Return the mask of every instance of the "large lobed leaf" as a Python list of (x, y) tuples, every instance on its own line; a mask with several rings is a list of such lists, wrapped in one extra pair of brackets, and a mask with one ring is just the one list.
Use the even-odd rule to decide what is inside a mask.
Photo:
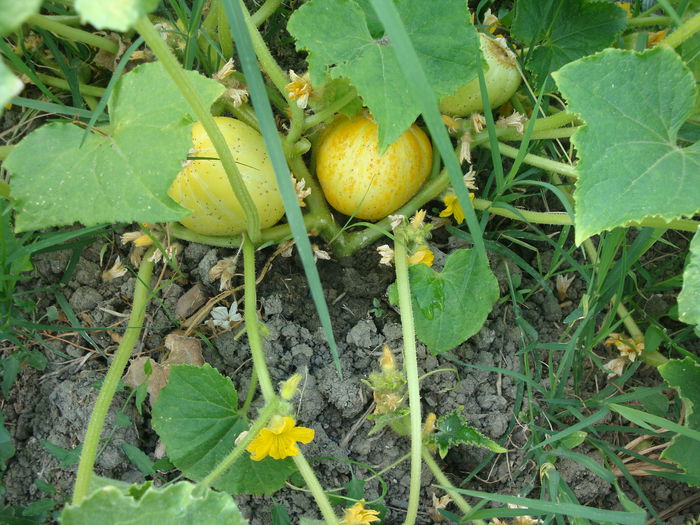
[[(191, 127), (193, 122), (188, 104), (158, 62), (140, 66), (119, 80), (109, 102), (111, 124), (109, 129), (95, 130), (87, 136), (83, 145), (84, 128), (68, 123), (48, 124), (31, 133), (13, 149), (4, 164), (11, 174), (11, 194), (15, 201), (17, 232), (80, 222), (87, 226), (103, 223), (176, 221), (187, 215), (188, 211), (176, 204), (166, 192), (179, 172), (191, 146)], [(203, 100), (209, 105), (222, 94), (223, 86), (194, 72), (187, 72)]]
[[(658, 367), (659, 371), (668, 384), (676, 389), (683, 400), (685, 409), (685, 426), (694, 430), (700, 430), (700, 365), (693, 359), (687, 357), (682, 360), (672, 360)], [(700, 445), (697, 440), (681, 435), (676, 435), (669, 446), (662, 454), (662, 458), (668, 459), (679, 465), (684, 471), (697, 479), (700, 475), (700, 457), (697, 453)]]
[(4, 37), (27, 20), (31, 16), (38, 12), (42, 2), (41, 0), (0, 0), (0, 37)]
[(411, 266), (409, 270), (415, 324), (417, 337), (432, 350), (440, 352), (452, 349), (479, 331), (497, 299), (499, 294), (498, 284), (486, 261), (474, 250), (461, 249), (449, 254), (443, 272), (437, 272), (422, 264)]
[(77, 505), (67, 505), (61, 515), (61, 525), (115, 525), (119, 524), (158, 525), (168, 524), (189, 525), (218, 525), (224, 523), (228, 525), (243, 525), (248, 523), (241, 514), (231, 496), (208, 489), (202, 494), (195, 493), (196, 485), (186, 482), (179, 482), (164, 488), (149, 487), (143, 492), (136, 490), (131, 493), (125, 493), (115, 486), (106, 486), (95, 491)]
[(599, 1), (589, 2), (582, 0), (518, 0), (512, 30), (513, 36), (526, 46), (534, 46), (526, 64), (527, 68), (533, 72), (535, 84), (539, 87), (549, 81), (549, 74), (570, 62), (603, 49), (612, 43), (616, 36), (626, 27), (626, 16), (625, 11), (612, 3)]
[[(187, 365), (175, 365), (171, 367), (168, 383), (161, 391), (153, 410), (153, 426), (163, 442), (170, 459), (187, 477), (196, 481), (203, 479), (234, 447), (236, 437), (249, 427), (249, 422), (237, 413), (237, 393), (230, 380), (205, 363), (202, 367)], [(247, 452), (213, 484), (215, 488), (231, 493), (271, 493), (281, 488), (287, 479), (296, 469), (291, 459), (279, 460), (268, 458), (254, 463)]]
[[(297, 41), (297, 47), (308, 51), (308, 60), (312, 83), (317, 86), (326, 81), (327, 74), (332, 78), (349, 78), (378, 123), (379, 147), (381, 151), (401, 136), (420, 114), (420, 105), (413, 97), (401, 69), (394, 48), (386, 37), (381, 36), (381, 25), (365, 0), (311, 0), (298, 9), (290, 19), (288, 29)], [(437, 96), (454, 93), (457, 88), (474, 78), (481, 63), (478, 37), (468, 18), (468, 13), (462, 0), (442, 0), (438, 9), (433, 3), (422, 0), (397, 0), (396, 5), (408, 33)]]
[(683, 284), (682, 289), (678, 297), (678, 308), (680, 320), (688, 324), (696, 325), (696, 332), (700, 334), (700, 230), (698, 230), (691, 241), (689, 258), (683, 273)]
[(5, 104), (9, 102), (13, 97), (20, 93), (23, 87), (22, 81), (13, 74), (5, 65), (1, 59), (0, 61), (0, 116), (2, 115)]
[(109, 29), (117, 31), (125, 31), (133, 27), (137, 20), (142, 16), (154, 10), (159, 5), (159, 0), (75, 0), (75, 9), (80, 15), (82, 24), (86, 22), (99, 29)]
[(610, 49), (567, 65), (553, 75), (572, 112), (579, 114), (587, 125), (572, 137), (580, 159), (577, 169), (579, 177), (574, 195), (576, 204), (575, 224), (577, 244), (592, 235), (650, 217), (658, 217), (668, 220), (695, 215), (700, 209), (700, 143), (681, 149), (677, 144), (678, 130), (691, 113), (697, 92), (692, 74), (672, 50), (656, 48), (643, 53)]

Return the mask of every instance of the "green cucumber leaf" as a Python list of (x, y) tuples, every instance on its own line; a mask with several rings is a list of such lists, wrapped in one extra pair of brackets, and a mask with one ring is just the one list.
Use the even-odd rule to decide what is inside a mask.
[(27, 20), (31, 16), (39, 12), (42, 0), (0, 0), (0, 37), (4, 37)]
[(564, 2), (557, 0), (518, 0), (512, 30), (513, 37), (528, 47), (534, 47), (525, 66), (533, 73), (537, 89), (550, 80), (549, 74), (570, 62), (601, 50), (612, 44), (616, 37), (626, 26), (626, 12), (611, 2), (584, 2), (584, 0), (568, 0)]
[(367, 417), (367, 419), (373, 421), (374, 425), (368, 434), (369, 437), (383, 430), (387, 426), (409, 416), (410, 412), (409, 407), (401, 407), (394, 411), (380, 414), (372, 414)]
[[(77, 221), (89, 226), (104, 223), (177, 221), (190, 212), (179, 206), (167, 195), (167, 191), (180, 170), (192, 145), (191, 130), (193, 120), (187, 103), (158, 62), (139, 66), (118, 81), (109, 103), (111, 123), (108, 129), (95, 129), (82, 144), (84, 128), (63, 122), (45, 125), (25, 137), (10, 153), (4, 164), (11, 175), (11, 195), (15, 200), (17, 232), (71, 224)], [(224, 90), (223, 86), (192, 71), (187, 71), (206, 105), (213, 103)]]
[(697, 93), (693, 76), (675, 52), (669, 49), (656, 48), (640, 54), (630, 51), (610, 49), (567, 65), (553, 75), (572, 112), (580, 115), (587, 125), (571, 137), (580, 158), (577, 168), (579, 177), (574, 195), (576, 204), (575, 223), (577, 244), (595, 234), (652, 217), (671, 220), (700, 212), (700, 186), (697, 175), (700, 171), (700, 142), (681, 149), (677, 144), (678, 130), (691, 113)]
[[(678, 391), (679, 395), (683, 400), (686, 411), (685, 416), (685, 426), (691, 429), (700, 431), (700, 363), (686, 356), (683, 360), (674, 359), (658, 367), (659, 372), (667, 383)], [(667, 449), (663, 451), (661, 457), (674, 462), (687, 473), (697, 478), (700, 474), (700, 457), (697, 453), (700, 443), (688, 436), (676, 435)]]
[[(297, 39), (297, 48), (309, 51), (307, 59), (313, 85), (321, 85), (329, 74), (331, 78), (349, 78), (378, 124), (379, 148), (381, 152), (403, 134), (419, 115), (421, 106), (414, 98), (402, 72), (394, 48), (386, 37), (380, 35), (380, 24), (365, 0), (358, 3), (353, 0), (309, 0), (290, 17), (288, 30)], [(423, 0), (397, 0), (396, 5), (414, 46), (430, 79), (436, 97), (454, 93), (457, 88), (474, 78), (481, 63), (479, 41), (476, 31), (469, 21), (469, 15), (462, 0), (442, 0), (439, 10), (430, 2)]]
[(202, 489), (191, 483), (182, 481), (163, 488), (149, 487), (138, 498), (125, 494), (117, 487), (107, 486), (94, 491), (77, 505), (67, 505), (61, 515), (61, 525), (91, 525), (98, 523), (105, 525), (132, 523), (142, 525), (160, 525), (167, 523), (182, 525), (218, 525), (222, 523), (233, 525), (243, 525), (248, 523), (241, 514), (231, 496), (208, 489), (202, 495), (194, 492)]
[[(237, 410), (237, 393), (230, 380), (205, 363), (202, 367), (187, 365), (175, 365), (171, 367), (168, 383), (161, 391), (153, 409), (153, 426), (163, 442), (171, 462), (192, 480), (200, 481), (234, 448), (236, 436), (249, 427), (249, 421), (239, 416)], [(246, 452), (233, 466), (214, 483), (214, 487), (225, 492), (258, 494), (271, 493), (282, 487), (287, 479), (296, 469), (291, 459), (277, 460), (269, 458), (254, 463)]]
[(126, 31), (132, 27), (140, 17), (151, 12), (158, 6), (160, 0), (75, 0), (74, 6), (81, 18), (81, 23), (88, 23), (98, 29), (109, 29), (117, 31)]
[(6, 105), (10, 100), (21, 92), (24, 86), (21, 80), (12, 73), (0, 59), (0, 115), (1, 117)]
[(0, 412), (0, 470), (3, 471), (6, 469), (6, 461), (13, 457), (16, 450), (11, 436), (4, 424), (4, 415)]
[(700, 228), (695, 234), (691, 242), (689, 258), (683, 273), (683, 284), (677, 300), (678, 304), (679, 319), (683, 322), (696, 326), (696, 332), (700, 332)]
[(463, 444), (485, 448), (494, 452), (501, 453), (508, 451), (469, 425), (465, 416), (461, 412), (460, 408), (448, 414), (440, 417), (436, 423), (436, 432), (432, 434), (429, 439), (430, 443), (438, 448), (438, 451), (441, 458), (445, 457), (451, 447)]
[(437, 272), (422, 264), (413, 265), (409, 269), (413, 309), (417, 337), (432, 350), (439, 352), (449, 350), (460, 344), (479, 331), (499, 296), (498, 282), (485, 261), (473, 250), (461, 249), (449, 254), (443, 272)]

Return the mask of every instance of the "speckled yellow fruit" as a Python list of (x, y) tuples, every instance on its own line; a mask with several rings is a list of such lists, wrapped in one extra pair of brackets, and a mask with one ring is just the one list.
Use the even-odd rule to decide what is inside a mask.
[[(495, 108), (503, 104), (513, 95), (520, 85), (521, 77), (517, 65), (516, 57), (511, 50), (506, 47), (504, 39), (495, 39), (479, 33), (482, 53), (488, 65), (488, 69), (484, 73), (489, 101), (491, 108)], [(478, 77), (458, 89), (454, 95), (442, 97), (439, 106), (442, 113), (455, 116), (467, 116), (475, 112), (483, 112), (484, 107)]]
[(335, 209), (347, 215), (353, 215), (360, 219), (375, 221), (382, 219), (402, 206), (416, 193), (430, 173), (432, 161), (432, 149), (429, 140), (423, 131), (415, 124), (408, 130), (379, 157), (377, 125), (369, 115), (363, 113), (350, 119), (340, 116), (323, 132), (316, 146), (316, 173), (327, 201)]
[[(197, 233), (208, 235), (231, 235), (243, 232), (246, 227), (245, 215), (231, 188), (223, 166), (219, 160), (192, 160), (185, 165), (167, 193), (177, 202), (192, 211), (191, 215), (181, 221), (184, 226)], [(234, 158), (242, 178), (258, 211), (262, 228), (274, 225), (284, 214), (283, 202), (277, 186), (274, 171), (266, 150), (262, 136), (255, 130), (241, 121), (226, 117), (215, 117), (215, 121), (223, 134)], [(192, 128), (193, 146), (190, 157), (218, 157), (208, 136), (198, 121)]]

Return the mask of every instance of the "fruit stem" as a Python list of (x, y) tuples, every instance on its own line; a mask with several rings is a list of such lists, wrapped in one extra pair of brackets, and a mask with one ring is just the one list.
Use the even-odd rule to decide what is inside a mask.
[(74, 489), (72, 503), (77, 506), (89, 493), (90, 484), (98, 447), (104, 423), (116, 390), (132, 351), (137, 342), (140, 335), (151, 291), (149, 284), (152, 278), (154, 263), (150, 259), (156, 248), (152, 248), (147, 251), (142, 260), (137, 276), (129, 322), (102, 384), (90, 418), (83, 443)]
[(402, 329), (403, 341), (404, 370), (406, 378), (409, 399), (410, 419), (411, 456), (410, 469), (410, 486), (409, 497), (404, 524), (415, 524), (419, 502), (421, 474), (422, 425), (420, 397), (413, 311), (408, 270), (408, 258), (404, 235), (398, 235), (394, 243), (397, 290)]
[(311, 115), (306, 118), (304, 124), (304, 130), (307, 130), (315, 126), (332, 119), (335, 115), (337, 113), (348, 104), (357, 98), (357, 95), (353, 90), (342, 97), (322, 109), (318, 112)]
[(230, 150), (222, 133), (188, 77), (167, 45), (148, 18), (144, 16), (137, 21), (135, 28), (143, 37), (147, 44), (157, 57), (192, 109), (196, 117), (201, 123), (215, 149), (224, 168), (233, 191), (245, 214), (248, 234), (253, 242), (258, 242), (260, 235), (260, 222), (257, 209), (241, 177)]

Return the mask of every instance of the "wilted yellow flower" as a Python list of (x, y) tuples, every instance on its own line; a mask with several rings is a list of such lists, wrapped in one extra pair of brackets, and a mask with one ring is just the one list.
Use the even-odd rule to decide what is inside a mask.
[(292, 399), (298, 390), (298, 386), (302, 378), (302, 375), (297, 373), (293, 375), (285, 381), (281, 383), (280, 388), (280, 397), (285, 400), (289, 400)]
[(616, 333), (611, 333), (604, 343), (607, 346), (615, 346), (620, 353), (621, 356), (625, 357), (631, 361), (635, 361), (637, 356), (641, 354), (645, 347), (643, 338), (634, 339), (629, 337), (625, 337), (624, 334)]
[[(453, 193), (448, 193), (442, 198), (446, 208), (440, 212), (439, 217), (445, 217), (454, 216), (457, 223), (460, 224), (465, 221), (465, 215), (456, 195)], [(474, 193), (470, 193), (470, 198), (474, 200)]]
[(656, 45), (660, 42), (665, 38), (669, 28), (667, 28), (660, 31), (654, 32), (649, 33), (649, 35), (646, 46), (648, 49)]
[(393, 370), (395, 367), (395, 359), (391, 350), (387, 344), (383, 346), (382, 356), (379, 360), (380, 365), (383, 370)]
[(431, 412), (426, 416), (422, 431), (424, 435), (429, 435), (434, 432), (436, 428), (435, 424), (436, 424), (437, 417), (435, 413)]
[(510, 116), (500, 118), (496, 121), (496, 125), (503, 127), (514, 127), (519, 134), (523, 134), (524, 130), (524, 123), (528, 120), (525, 116), (516, 111), (514, 111)]
[(476, 112), (471, 114), (470, 118), (473, 129), (475, 133), (479, 133), (483, 130), (486, 125), (486, 120), (484, 115), (480, 113)]
[(292, 456), (297, 456), (299, 451), (296, 445), (297, 441), (306, 444), (313, 440), (315, 433), (313, 429), (295, 426), (295, 421), (292, 417), (275, 415), (271, 420), (267, 428), (262, 429), (245, 450), (251, 453), (251, 459), (254, 461), (259, 461), (269, 456), (275, 459), (282, 459)]
[(391, 266), (394, 259), (394, 250), (386, 244), (377, 247), (377, 251), (381, 258), (379, 264)]
[(460, 124), (459, 120), (455, 118), (448, 115), (442, 114), (441, 118), (443, 122), (446, 126), (449, 132), (454, 133), (460, 128)]
[(426, 210), (422, 209), (418, 210), (410, 220), (410, 224), (415, 230), (419, 228), (424, 224), (426, 215), (427, 214)]
[(375, 510), (365, 508), (364, 504), (364, 500), (360, 500), (351, 507), (346, 510), (341, 523), (343, 525), (365, 525), (381, 520), (378, 516), (379, 512)]
[(487, 27), (488, 32), (492, 34), (496, 31), (498, 25), (500, 25), (500, 22), (497, 16), (492, 13), (490, 8), (485, 11), (483, 21), (483, 25)]
[(289, 75), (291, 82), (285, 86), (290, 100), (296, 100), (297, 106), (303, 109), (307, 107), (309, 97), (313, 91), (309, 78), (309, 74), (308, 72), (299, 77), (293, 70), (289, 70)]
[(431, 516), (435, 522), (443, 522), (447, 519), (438, 511), (442, 510), (446, 510), (447, 506), (452, 502), (452, 500), (449, 495), (446, 494), (439, 498), (434, 494), (432, 496), (432, 507), (428, 509), (428, 512)]
[(235, 256), (223, 258), (216, 263), (209, 271), (209, 278), (213, 280), (220, 279), (220, 285), (219, 290), (222, 291), (231, 289), (231, 281), (235, 274), (237, 265), (238, 253)]
[(135, 247), (144, 247), (153, 244), (153, 241), (151, 237), (140, 231), (136, 231), (132, 232), (127, 232), (121, 235), (121, 240), (122, 244), (133, 243)]
[(427, 246), (420, 246), (408, 259), (408, 264), (411, 265), (420, 264), (424, 264), (429, 267), (431, 267), (434, 259), (434, 255)]
[(631, 3), (629, 2), (617, 2), (618, 7), (622, 8), (626, 13), (627, 18), (631, 18), (632, 15), (631, 10)]
[(460, 142), (460, 148), (459, 159), (460, 163), (466, 161), (471, 163), (471, 144), (473, 140), (471, 133), (467, 132), (462, 135)]
[(306, 207), (306, 203), (303, 200), (311, 194), (311, 188), (306, 188), (306, 184), (305, 179), (297, 180), (292, 173), (291, 177), (295, 188), (295, 191), (298, 199), (298, 203), (300, 207)]
[(106, 282), (120, 277), (126, 274), (127, 268), (122, 265), (119, 255), (117, 257), (112, 267), (102, 273), (102, 280)]

